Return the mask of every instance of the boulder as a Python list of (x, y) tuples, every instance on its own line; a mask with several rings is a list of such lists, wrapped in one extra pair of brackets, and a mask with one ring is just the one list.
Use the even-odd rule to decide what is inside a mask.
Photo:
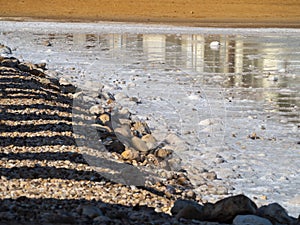
[(214, 204), (209, 204), (204, 206), (204, 219), (208, 221), (220, 222), (231, 223), (234, 218), (238, 215), (249, 214), (255, 214), (257, 209), (256, 205), (252, 200), (247, 197), (243, 195), (237, 195), (231, 197), (225, 198), (219, 201)]
[(192, 209), (195, 211), (200, 212), (203, 210), (203, 206), (194, 201), (190, 200), (187, 200), (179, 199), (177, 200), (176, 200), (171, 210), (172, 215), (178, 215), (178, 214), (180, 211), (188, 206), (191, 206), (196, 209)]
[(271, 203), (273, 204), (268, 204), (270, 205), (260, 207), (257, 211), (257, 215), (261, 217), (263, 217), (269, 220), (274, 224), (288, 224), (292, 225), (297, 224), (297, 219), (289, 216), (285, 209), (280, 205), (277, 203)]
[[(203, 207), (196, 206), (194, 203), (187, 204), (177, 213), (176, 218), (197, 219), (195, 220), (206, 221), (225, 223), (232, 223), (233, 219), (238, 215), (255, 214), (257, 207), (255, 203), (247, 197), (243, 195), (238, 195), (223, 199), (219, 201), (214, 204), (210, 203), (205, 204)], [(178, 211), (178, 209), (172, 209), (174, 213)]]
[(233, 221), (233, 225), (272, 225), (272, 223), (267, 219), (254, 215), (237, 215)]

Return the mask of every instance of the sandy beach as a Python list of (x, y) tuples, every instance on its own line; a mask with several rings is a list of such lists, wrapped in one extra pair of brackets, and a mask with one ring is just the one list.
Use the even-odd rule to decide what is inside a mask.
[(274, 0), (269, 0), (257, 1), (259, 0), (246, 1), (232, 0), (234, 1), (218, 0), (209, 1), (199, 0), (184, 0), (163, 1), (155, 0), (151, 1), (141, 0), (137, 1), (125, 0), (102, 0), (76, 1), (76, 4), (67, 0), (53, 0), (43, 1), (39, 0), (7, 1), (1, 0), (0, 18), (3, 20), (37, 20), (74, 21), (106, 21), (154, 23), (175, 24), (195, 26), (226, 27), (279, 27), (300, 28), (300, 3), (296, 0), (289, 0), (281, 2)]

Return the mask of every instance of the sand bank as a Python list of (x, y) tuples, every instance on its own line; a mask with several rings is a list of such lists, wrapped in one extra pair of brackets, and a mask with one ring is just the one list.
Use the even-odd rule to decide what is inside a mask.
[(284, 1), (268, 0), (259, 1), (257, 0), (246, 1), (232, 0), (234, 1), (218, 0), (207, 1), (201, 0), (154, 0), (150, 1), (142, 0), (137, 1), (127, 0), (102, 0), (76, 1), (76, 4), (67, 0), (49, 0), (45, 1), (37, 0), (9, 1), (0, 0), (1, 5), (0, 14), (0, 19), (5, 20), (9, 19), (16, 20), (38, 20), (42, 19), (60, 21), (104, 21), (161, 23), (187, 25), (194, 26), (227, 27), (279, 27), (300, 28), (300, 2), (296, 0), (288, 0)]

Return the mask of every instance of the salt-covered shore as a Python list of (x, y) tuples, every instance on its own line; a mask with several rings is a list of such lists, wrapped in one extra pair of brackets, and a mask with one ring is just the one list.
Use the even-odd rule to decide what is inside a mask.
[[(297, 225), (300, 221), (288, 215), (283, 207), (276, 203), (259, 207), (250, 199), (243, 195), (232, 196), (213, 203), (207, 203), (201, 196), (214, 194), (220, 197), (228, 191), (218, 181), (215, 172), (199, 171), (195, 174), (202, 187), (201, 195), (197, 194), (190, 179), (192, 175), (190, 168), (186, 170), (179, 164), (180, 160), (175, 154), (175, 149), (168, 145), (173, 141), (172, 137), (158, 144), (146, 123), (132, 120), (130, 112), (114, 102), (115, 98), (108, 93), (101, 91), (94, 97), (85, 94), (82, 90), (63, 79), (59, 79), (45, 75), (46, 63), (34, 64), (20, 61), (13, 57), (0, 57), (1, 112), (1, 193), (0, 224), (124, 224), (220, 224), (231, 223), (236, 225), (248, 223)], [(10, 47), (1, 45), (2, 54), (11, 55)]]
[[(193, 148), (187, 146), (188, 151), (176, 153), (183, 159), (185, 169), (189, 169), (194, 172), (195, 176), (190, 178), (195, 182), (199, 180), (199, 174), (213, 171), (217, 173), (218, 180), (213, 179), (213, 184), (222, 187), (225, 183), (225, 189), (221, 189), (209, 187), (205, 188), (200, 186), (194, 191), (202, 196), (204, 201), (213, 201), (224, 198), (224, 195), (245, 192), (246, 194), (250, 193), (251, 198), (261, 205), (267, 204), (275, 201), (285, 206), (295, 217), (299, 211), (299, 200), (297, 196), (297, 188), (299, 181), (297, 164), (290, 164), (289, 158), (297, 161), (297, 154), (284, 151), (280, 146), (297, 150), (297, 137), (291, 136), (294, 140), (287, 145), (284, 141), (274, 142), (273, 137), (280, 137), (285, 135), (284, 131), (276, 131), (277, 124), (268, 123), (270, 129), (272, 129), (272, 133), (261, 130), (256, 139), (253, 133), (256, 129), (252, 126), (258, 124), (263, 125), (263, 121), (256, 117), (253, 124), (253, 116), (246, 118), (240, 118), (233, 125), (227, 127), (229, 133), (236, 136), (240, 131), (241, 140), (245, 142), (232, 146), (230, 141), (228, 146), (220, 139), (222, 143), (212, 144), (220, 137), (222, 138), (223, 133), (214, 139), (209, 139), (210, 146), (205, 148), (204, 144), (200, 155), (198, 150), (193, 152)], [(47, 46), (30, 42), (30, 37), (25, 36), (25, 39), (12, 44), (13, 53), (35, 62), (46, 61), (53, 61), (47, 64), (55, 68), (54, 61), (57, 59), (51, 58), (51, 55), (61, 54), (59, 68), (55, 69), (63, 74), (57, 76), (63, 75), (69, 80), (74, 82), (82, 88), (89, 89), (93, 94), (98, 91), (100, 86), (104, 84), (105, 90), (114, 93), (119, 103), (124, 105), (128, 105), (131, 109), (139, 110), (135, 105), (142, 106), (144, 104), (136, 104), (139, 100), (142, 103), (150, 103), (146, 97), (148, 92), (144, 92), (145, 96), (140, 96), (137, 98), (138, 89), (145, 80), (137, 77), (135, 82), (134, 87), (131, 91), (126, 91), (129, 96), (122, 96), (118, 91), (114, 92), (114, 88), (110, 81), (113, 80), (119, 80), (119, 87), (122, 87), (122, 82), (127, 78), (123, 78), (119, 75), (115, 77), (103, 77), (103, 82), (94, 83), (84, 82), (84, 78), (74, 77), (68, 70), (68, 58), (71, 56), (67, 54), (62, 54), (66, 50), (62, 43), (57, 45)], [(168, 27), (164, 29), (149, 27), (146, 29), (141, 25), (137, 25), (146, 32), (190, 32), (190, 28), (178, 28), (178, 30)], [(125, 29), (127, 33), (131, 30), (126, 26), (120, 28), (117, 24), (115, 28), (113, 24), (101, 26), (99, 24), (90, 26), (99, 29), (102, 32), (107, 32), (112, 28), (121, 31)], [(262, 151), (268, 145), (271, 149), (275, 142), (276, 149), (282, 157), (264, 152), (256, 153), (255, 146), (259, 143), (262, 147)], [(41, 24), (29, 23), (29, 27), (20, 30), (22, 34), (26, 33), (30, 34), (33, 30), (43, 33)], [(214, 124), (224, 126), (216, 120), (207, 120), (204, 118), (199, 121), (201, 126), (205, 127), (209, 127)], [(6, 30), (15, 32), (21, 24), (17, 23), (15, 27), (10, 27), (13, 23), (3, 25)], [(174, 139), (173, 147), (178, 146), (183, 143), (182, 147), (186, 147), (181, 135), (180, 139)], [(88, 72), (93, 72), (96, 66), (106, 62), (101, 60), (90, 67)], [(51, 23), (47, 26), (51, 32), (57, 32), (55, 23)], [(220, 114), (215, 114), (216, 117), (223, 118), (224, 108), (218, 107)], [(82, 28), (80, 24), (74, 25), (76, 32), (81, 32)], [(247, 130), (240, 127), (236, 127), (237, 123), (246, 124)], [(165, 135), (168, 131), (162, 126), (159, 132)], [(297, 30), (286, 30), (290, 34), (297, 33)], [(50, 58), (45, 57), (45, 48), (46, 46)], [(243, 149), (248, 146), (248, 150), (242, 153), (238, 145)], [(216, 98), (216, 106), (224, 99)], [(230, 30), (219, 30), (218, 32), (230, 33)], [(29, 46), (23, 45), (26, 38), (29, 42)], [(168, 93), (167, 97), (172, 97), (172, 88)], [(219, 91), (212, 90), (211, 97)], [(4, 34), (4, 37), (13, 37), (9, 34)], [(273, 172), (278, 170), (278, 178)], [(269, 30), (270, 33), (276, 33), (276, 30)], [(258, 29), (253, 31), (258, 33), (262, 32)], [(253, 180), (244, 180), (250, 176)], [(6, 39), (5, 44), (9, 44), (9, 39)], [(205, 194), (206, 191), (213, 191), (209, 194)], [(85, 68), (75, 68), (76, 71)], [(68, 26), (60, 24), (59, 26), (68, 27)], [(111, 62), (106, 65), (113, 66)], [(121, 62), (116, 62), (117, 67)], [(232, 186), (236, 189), (231, 191)], [(206, 32), (214, 32), (212, 31), (206, 30)], [(243, 33), (242, 28), (239, 32)], [(37, 51), (33, 50), (36, 46)], [(170, 98), (167, 100), (172, 103)], [(85, 32), (91, 32), (86, 29)], [(155, 102), (153, 98), (151, 103)], [(209, 132), (214, 129), (208, 129)], [(153, 125), (157, 124), (152, 121)], [(35, 40), (40, 44), (39, 40)], [(91, 59), (93, 63), (95, 59)], [(147, 81), (151, 85), (151, 81)], [(268, 167), (264, 167), (267, 163)], [(136, 29), (134, 25), (131, 26)], [(195, 156), (193, 159), (191, 155)]]

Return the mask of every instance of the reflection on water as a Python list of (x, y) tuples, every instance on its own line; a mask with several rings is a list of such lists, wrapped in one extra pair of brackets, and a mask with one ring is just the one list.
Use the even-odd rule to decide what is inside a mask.
[[(272, 103), (272, 109), (279, 112), (288, 118), (290, 122), (300, 123), (299, 118), (300, 96), (299, 92), (300, 88), (300, 38), (296, 36), (292, 36), (286, 37), (281, 35), (275, 36), (216, 35), (192, 34), (173, 35), (157, 34), (104, 34), (99, 35), (93, 34), (69, 34), (66, 36), (60, 36), (60, 38), (67, 39), (74, 48), (79, 48), (83, 46), (87, 49), (102, 52), (108, 57), (118, 59), (124, 64), (129, 64), (143, 62), (164, 64), (174, 68), (178, 68), (189, 71), (193, 71), (201, 75), (201, 79), (209, 85), (211, 80), (213, 81), (210, 85), (216, 85), (215, 80), (210, 78), (221, 75), (221, 79), (218, 83), (221, 87), (229, 89), (235, 89), (244, 88), (244, 95), (247, 99), (268, 102)], [(257, 90), (253, 93), (251, 90), (251, 96), (247, 96), (247, 89), (253, 89)], [(219, 44), (211, 45), (212, 41)]]
[[(27, 51), (26, 47), (31, 37), (34, 44), (41, 46), (42, 41), (49, 41), (54, 45), (45, 52), (45, 47), (40, 49), (42, 54), (48, 53), (48, 57), (52, 59), (52, 64), (64, 67), (68, 64), (74, 67), (74, 63), (87, 65), (96, 58), (107, 59), (107, 63), (114, 59), (113, 67), (119, 64), (119, 68), (129, 67), (130, 65), (147, 64), (147, 66), (159, 67), (165, 70), (183, 70), (195, 79), (201, 80), (200, 84), (232, 90), (240, 94), (233, 97), (237, 98), (260, 101), (268, 106), (265, 110), (273, 111), (287, 118), (288, 122), (300, 124), (300, 100), (300, 37), (296, 34), (290, 33), (286, 36), (280, 33), (263, 34), (241, 34), (237, 35), (215, 34), (156, 34), (110, 33), (102, 34), (78, 32), (61, 34), (57, 33), (25, 33), (27, 39), (22, 40), (22, 35), (15, 35), (3, 32), (1, 36), (12, 39), (8, 42), (24, 43), (24, 51)], [(63, 49), (51, 51), (56, 45)], [(61, 61), (62, 53), (69, 58)], [(212, 41), (219, 44), (211, 45)], [(23, 49), (21, 45), (16, 49)], [(74, 74), (82, 71), (74, 71)], [(98, 63), (106, 63), (102, 61)]]

